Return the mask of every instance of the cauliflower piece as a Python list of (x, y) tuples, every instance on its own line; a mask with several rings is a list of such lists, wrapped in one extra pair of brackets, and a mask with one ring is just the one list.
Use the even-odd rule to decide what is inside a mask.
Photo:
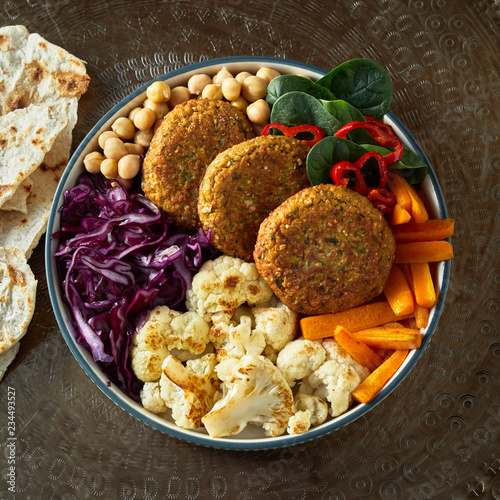
[(293, 340), (297, 331), (298, 325), (298, 314), (280, 301), (279, 300), (276, 306), (258, 307), (253, 307), (252, 312), (255, 319), (255, 331), (263, 334), (267, 345), (276, 351), (281, 351), (287, 343)]
[(326, 356), (326, 352), (321, 343), (321, 342), (313, 340), (307, 340), (301, 337), (285, 345), (285, 346), (279, 353), (277, 358), (276, 365), (291, 388), (294, 387), (297, 380), (303, 379), (311, 374), (325, 362)]
[(169, 355), (166, 340), (166, 333), (170, 328), (170, 324), (175, 317), (180, 315), (180, 313), (172, 310), (165, 306), (161, 306), (155, 308), (149, 312), (146, 321), (137, 334), (134, 334), (132, 341), (132, 347), (130, 353), (132, 370), (139, 379), (144, 382), (153, 382), (159, 380), (161, 376), (163, 360)]
[(249, 423), (263, 426), (267, 436), (279, 436), (285, 432), (289, 420), (293, 413), (293, 396), (290, 388), (277, 368), (265, 356), (245, 355), (240, 359), (228, 357), (223, 360), (217, 365), (215, 370), (219, 378), (223, 383), (224, 396), (216, 402), (211, 411), (203, 417), (202, 421), (211, 437), (221, 437), (234, 435), (242, 431)]
[(239, 324), (227, 323), (223, 322), (215, 325), (212, 330), (218, 332), (217, 342), (215, 342), (217, 346), (217, 356), (219, 361), (226, 356), (240, 358), (246, 354), (259, 355), (262, 353), (266, 345), (265, 339), (262, 333), (252, 330), (252, 319), (247, 316), (241, 316)]
[(352, 392), (362, 380), (352, 365), (337, 362), (336, 360), (331, 359), (326, 361), (317, 369), (307, 377), (307, 382), (311, 385), (314, 390), (313, 395), (330, 402), (330, 414), (334, 417), (344, 413), (349, 407), (352, 402)]
[(230, 318), (238, 306), (247, 303), (252, 306), (265, 302), (270, 299), (273, 293), (258, 272), (255, 265), (233, 257), (223, 255), (214, 260), (205, 262), (198, 272), (193, 278), (192, 283), (186, 294), (186, 305), (189, 310), (197, 312), (207, 320), (211, 320), (211, 314), (222, 313)]
[(345, 351), (333, 338), (328, 338), (323, 339), (322, 344), (326, 352), (326, 360), (334, 360), (341, 364), (345, 364), (351, 366), (357, 373), (362, 381), (370, 374), (370, 370), (353, 359), (350, 354)]
[(171, 350), (176, 349), (185, 350), (197, 355), (203, 353), (210, 340), (209, 336), (210, 326), (203, 318), (193, 311), (182, 313), (171, 309), (167, 306), (158, 306), (149, 312), (146, 321), (139, 331), (132, 339), (133, 346), (130, 353), (132, 369), (138, 378), (144, 382), (151, 382), (159, 380), (161, 376), (163, 360), (169, 355)]
[(295, 435), (304, 433), (309, 430), (311, 426), (310, 415), (308, 411), (298, 411), (289, 419), (288, 426), (287, 430), (288, 434)]
[(164, 400), (162, 398), (160, 392), (160, 384), (158, 380), (154, 382), (146, 382), (141, 390), (140, 395), (141, 402), (144, 408), (149, 411), (155, 414), (161, 414), (167, 412), (167, 407)]
[(187, 361), (185, 366), (173, 356), (167, 356), (163, 362), (161, 379), (159, 383), (161, 398), (165, 401), (165, 405), (172, 410), (172, 418), (179, 427), (187, 429), (195, 429), (201, 427), (201, 418), (209, 412), (215, 402), (221, 395), (219, 391), (220, 383), (214, 371), (217, 362), (215, 354), (211, 353), (197, 359)]
[(311, 426), (316, 426), (322, 424), (328, 416), (328, 404), (319, 397), (299, 392), (294, 396), (294, 407), (297, 412), (303, 411), (308, 412)]

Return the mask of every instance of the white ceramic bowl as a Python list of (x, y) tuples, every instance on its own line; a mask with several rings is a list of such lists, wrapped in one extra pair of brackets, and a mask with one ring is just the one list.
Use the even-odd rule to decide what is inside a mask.
[[(101, 132), (108, 130), (116, 117), (128, 115), (129, 111), (143, 102), (150, 82), (131, 94), (110, 110), (92, 129), (74, 153), (63, 175), (55, 195), (48, 223), (46, 243), (46, 271), (50, 298), (57, 321), (66, 342), (79, 364), (99, 389), (124, 410), (144, 423), (162, 432), (189, 442), (212, 447), (240, 450), (265, 449), (287, 446), (313, 439), (342, 427), (367, 413), (390, 394), (400, 384), (417, 362), (430, 340), (443, 308), (450, 271), (450, 261), (440, 263), (437, 268), (439, 291), (437, 303), (431, 312), (429, 324), (425, 331), (421, 348), (411, 352), (396, 374), (369, 404), (356, 404), (347, 412), (301, 435), (285, 435), (271, 438), (265, 437), (260, 427), (249, 426), (237, 436), (219, 439), (212, 438), (203, 430), (190, 431), (179, 428), (169, 419), (150, 413), (115, 386), (111, 384), (94, 361), (89, 351), (75, 341), (68, 327), (71, 317), (69, 309), (63, 299), (54, 256), (59, 241), (51, 236), (59, 230), (60, 218), (58, 210), (62, 206), (64, 192), (75, 185), (78, 175), (83, 172), (83, 159), (86, 154), (97, 149), (97, 138)], [(159, 78), (173, 87), (186, 84), (191, 75), (202, 72), (212, 75), (224, 66), (233, 74), (243, 71), (255, 72), (262, 66), (276, 68), (281, 74), (290, 73), (306, 75), (316, 80), (323, 76), (328, 71), (302, 63), (285, 59), (249, 56), (221, 58), (194, 64), (173, 71)], [(390, 111), (383, 120), (392, 125), (401, 140), (429, 165), (429, 173), (422, 186), (428, 197), (433, 218), (447, 218), (447, 213), (440, 187), (430, 164), (424, 153), (407, 129)]]

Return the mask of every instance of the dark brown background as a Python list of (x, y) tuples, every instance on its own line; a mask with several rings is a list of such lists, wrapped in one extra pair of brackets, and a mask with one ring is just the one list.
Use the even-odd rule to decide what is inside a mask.
[[(132, 418), (100, 393), (73, 358), (58, 329), (50, 305), (44, 274), (43, 240), (30, 261), (39, 281), (37, 311), (16, 360), (0, 385), (1, 443), (6, 444), (7, 388), (16, 390), (17, 445), (16, 449), (17, 497), (0, 484), (1, 498), (53, 499), (262, 499), (460, 499), (469, 498), (500, 499), (500, 403), (498, 381), (500, 374), (500, 95), (499, 38), (500, 8), (495, 0), (341, 0), (326, 2), (214, 0), (133, 1), (5, 0), (0, 3), (0, 25), (21, 24), (86, 61), (92, 84), (81, 100), (73, 149), (105, 111), (140, 85), (168, 71), (200, 60), (233, 55), (258, 55), (286, 57), (329, 69), (352, 57), (369, 57), (384, 65), (391, 73), (395, 89), (392, 109), (420, 142), (435, 170), (444, 193), (450, 216), (456, 219), (455, 256), (445, 310), (431, 344), (403, 384), (369, 414), (334, 433), (311, 442), (286, 449), (258, 452), (229, 452), (195, 446), (161, 434)], [(2, 457), (3, 479), (8, 461)]]

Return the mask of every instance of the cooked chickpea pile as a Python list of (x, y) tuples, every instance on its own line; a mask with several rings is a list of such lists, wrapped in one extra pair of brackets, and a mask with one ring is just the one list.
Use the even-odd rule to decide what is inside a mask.
[(233, 76), (224, 66), (214, 77), (204, 74), (196, 74), (190, 77), (186, 86), (179, 86), (172, 88), (165, 82), (156, 81), (147, 88), (146, 99), (142, 105), (131, 110), (127, 117), (123, 116), (116, 119), (109, 130), (100, 134), (98, 141), (101, 151), (95, 151), (85, 155), (84, 164), (87, 171), (94, 174), (101, 173), (108, 179), (119, 179), (128, 189), (132, 186), (134, 177), (140, 172), (143, 155), (149, 146), (154, 133), (170, 109), (183, 102), (195, 98), (226, 100), (246, 114), (258, 134), (267, 123), (270, 115), (270, 108), (265, 99), (268, 83), (280, 74), (277, 70), (265, 67), (260, 68), (255, 75), (244, 71)]

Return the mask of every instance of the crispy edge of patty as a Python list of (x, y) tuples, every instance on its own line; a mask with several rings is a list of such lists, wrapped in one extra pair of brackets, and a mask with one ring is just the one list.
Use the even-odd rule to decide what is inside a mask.
[[(381, 293), (386, 282), (394, 259), (395, 241), (389, 226), (381, 213), (364, 197), (341, 186), (324, 184), (304, 189), (288, 199), (281, 205), (261, 224), (254, 253), (254, 258), (258, 271), (278, 297), (292, 309), (305, 314), (320, 314), (348, 309), (372, 299)], [(364, 242), (366, 249), (356, 247)]]
[(255, 136), (250, 123), (241, 111), (225, 101), (204, 99), (193, 99), (178, 105), (168, 113), (154, 135), (144, 160), (142, 171), (142, 188), (147, 198), (165, 211), (176, 225), (189, 229), (194, 229), (201, 226), (198, 216), (197, 205), (199, 186), (206, 168), (219, 152)]
[(253, 252), (260, 224), (272, 211), (290, 196), (310, 185), (305, 166), (306, 157), (310, 147), (303, 141), (287, 137), (270, 135), (257, 137), (236, 145), (220, 153), (208, 167), (201, 183), (198, 204), (198, 213), (204, 229), (211, 230), (212, 242), (217, 248), (229, 255), (253, 262)]

